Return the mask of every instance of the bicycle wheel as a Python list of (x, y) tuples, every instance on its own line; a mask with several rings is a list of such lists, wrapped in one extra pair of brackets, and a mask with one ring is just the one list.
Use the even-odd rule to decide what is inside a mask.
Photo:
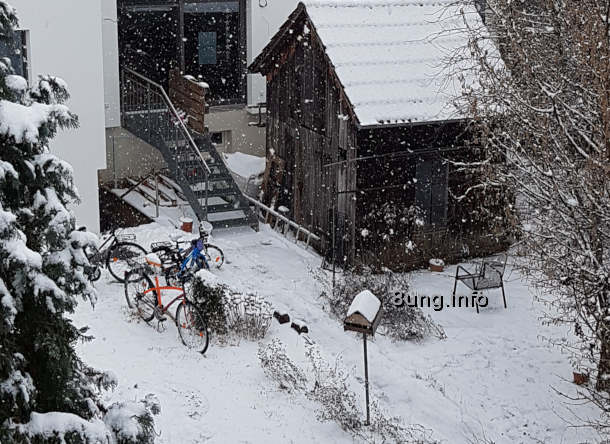
[(205, 256), (209, 266), (212, 269), (216, 269), (221, 267), (224, 263), (224, 254), (220, 248), (214, 245), (210, 244), (205, 244)]
[[(138, 299), (142, 299), (146, 290), (154, 287), (151, 279), (144, 273), (140, 270), (136, 269), (128, 272), (125, 277), (124, 284), (124, 290), (127, 303), (130, 309), (136, 308)], [(151, 294), (156, 292), (150, 292)]]
[(85, 273), (88, 279), (92, 282), (94, 282), (100, 279), (101, 275), (101, 271), (100, 267), (96, 266), (90, 266), (85, 268)]
[(157, 307), (158, 298), (156, 290), (145, 292), (145, 291), (155, 287), (148, 278), (150, 285), (147, 289), (141, 289), (141, 293), (135, 297), (135, 306), (139, 316), (146, 322), (151, 321), (155, 315), (155, 311)]
[(125, 273), (130, 270), (135, 266), (140, 264), (136, 260), (148, 254), (144, 248), (137, 244), (129, 242), (119, 242), (110, 247), (106, 259), (106, 266), (115, 279), (120, 282), (124, 282)]
[(178, 307), (176, 311), (176, 325), (182, 342), (187, 348), (195, 350), (202, 354), (206, 353), (209, 343), (209, 332), (204, 317), (194, 304), (188, 301), (183, 301)]

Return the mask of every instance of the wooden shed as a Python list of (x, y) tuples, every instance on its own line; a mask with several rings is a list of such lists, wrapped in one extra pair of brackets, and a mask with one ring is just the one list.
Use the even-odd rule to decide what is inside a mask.
[[(449, 261), (471, 255), (491, 253), (505, 247), (498, 221), (505, 220), (504, 196), (483, 196), (465, 191), (478, 180), (459, 165), (480, 156), (476, 139), (452, 103), (460, 87), (458, 80), (443, 77), (442, 66), (451, 49), (466, 43), (455, 35), (443, 35), (448, 26), (456, 26), (456, 16), (451, 23), (438, 17), (444, 2), (401, 0), (384, 1), (310, 0), (301, 3), (251, 65), (249, 71), (263, 74), (267, 80), (267, 171), (263, 199), (266, 204), (288, 207), (292, 219), (312, 230), (322, 238), (321, 251), (341, 263), (380, 265), (401, 268), (421, 265), (434, 256)], [(479, 205), (483, 198), (499, 204), (491, 213)], [(480, 22), (476, 8), (466, 16)]]

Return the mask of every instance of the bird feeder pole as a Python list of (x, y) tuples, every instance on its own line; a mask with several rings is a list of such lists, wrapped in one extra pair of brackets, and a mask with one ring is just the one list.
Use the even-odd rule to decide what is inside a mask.
[(364, 356), (364, 362), (365, 380), (366, 402), (366, 426), (370, 425), (370, 417), (369, 386), (368, 369), (367, 338), (367, 334), (363, 332)]
[(365, 290), (357, 295), (354, 299), (348, 310), (347, 316), (344, 321), (344, 330), (357, 332), (363, 334), (364, 362), (365, 384), (366, 414), (366, 425), (370, 426), (370, 406), (369, 385), (368, 364), (367, 335), (374, 335), (382, 316), (382, 305), (380, 300), (368, 290)]

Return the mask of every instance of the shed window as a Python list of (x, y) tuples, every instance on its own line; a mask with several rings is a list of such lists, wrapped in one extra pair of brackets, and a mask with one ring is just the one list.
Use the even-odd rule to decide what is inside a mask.
[(442, 226), (446, 225), (447, 217), (447, 201), (448, 171), (447, 164), (439, 157), (426, 156), (418, 158), (416, 169), (416, 202), (425, 225), (430, 226)]

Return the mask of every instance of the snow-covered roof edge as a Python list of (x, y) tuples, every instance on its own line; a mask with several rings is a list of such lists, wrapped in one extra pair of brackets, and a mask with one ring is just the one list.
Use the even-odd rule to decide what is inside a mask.
[[(312, 28), (313, 34), (322, 48), (326, 47), (315, 30), (315, 25), (307, 13), (305, 3), (301, 1), (278, 31), (251, 64), (248, 68), (249, 71), (255, 73), (257, 72), (266, 75), (271, 69), (264, 70), (267, 68), (266, 62), (274, 55), (274, 49), (282, 42), (284, 38), (289, 32), (292, 26), (303, 17), (307, 20), (307, 24)], [(325, 52), (325, 58), (331, 69), (335, 81), (340, 87), (340, 95), (346, 102), (349, 108), (350, 114), (359, 129), (361, 126), (353, 106), (345, 92), (345, 89), (336, 73), (335, 66)]]
[(386, 7), (433, 7), (441, 9), (455, 4), (456, 0), (302, 0), (297, 7), (249, 67), (250, 72), (258, 72), (265, 75), (272, 71), (276, 68), (277, 60), (275, 56), (279, 55), (277, 49), (292, 34), (293, 26), (303, 19), (322, 49), (335, 82), (339, 89), (341, 99), (345, 101), (354, 123), (358, 129), (367, 129), (410, 126), (465, 121), (468, 117), (461, 115), (429, 115), (422, 118), (412, 119), (408, 116), (401, 116), (397, 119), (387, 119), (379, 118), (362, 120), (360, 115), (362, 110), (355, 107), (350, 94), (342, 80), (330, 54), (329, 49), (318, 29), (315, 20), (307, 9), (321, 7), (365, 8)]

